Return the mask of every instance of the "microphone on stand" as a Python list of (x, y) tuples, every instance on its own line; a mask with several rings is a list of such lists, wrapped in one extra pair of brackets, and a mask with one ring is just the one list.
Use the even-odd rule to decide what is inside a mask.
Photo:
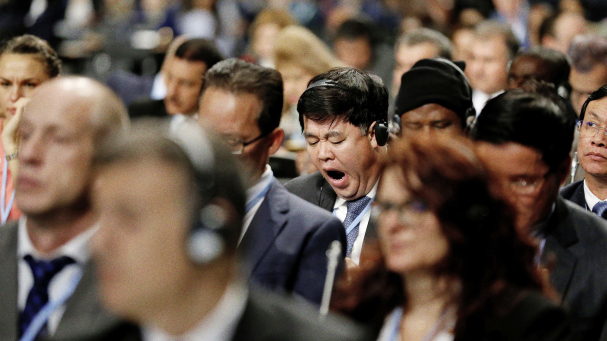
[(577, 172), (579, 166), (578, 153), (576, 152), (574, 152), (571, 164), (570, 183), (576, 182), (575, 181), (575, 176)]
[(328, 259), (327, 272), (321, 303), (320, 310), (321, 319), (328, 314), (329, 306), (330, 301), (333, 288), (334, 281), (340, 256), (342, 255), (341, 244), (338, 240), (334, 240), (331, 244), (329, 248), (326, 253)]

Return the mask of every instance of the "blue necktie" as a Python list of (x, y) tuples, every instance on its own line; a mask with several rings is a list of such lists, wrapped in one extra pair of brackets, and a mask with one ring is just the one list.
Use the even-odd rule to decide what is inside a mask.
[[(76, 262), (71, 257), (63, 256), (50, 261), (36, 260), (30, 255), (26, 255), (24, 258), (31, 268), (33, 276), (33, 285), (28, 295), (24, 309), (20, 314), (19, 323), (19, 335), (22, 336), (29, 326), (32, 321), (44, 306), (48, 303), (49, 299), (48, 287), (52, 278), (66, 266)], [(39, 336), (46, 328), (43, 327), (38, 335)]]
[[(367, 196), (364, 196), (355, 200), (346, 202), (347, 208), (347, 214), (343, 222), (344, 225), (347, 229), (351, 223), (360, 215), (371, 200), (371, 198)], [(353, 245), (356, 240), (358, 236), (359, 230), (359, 223), (350, 231), (347, 236), (347, 247), (346, 256), (349, 257), (352, 251)]]
[(593, 212), (602, 217), (604, 217), (603, 215), (607, 209), (607, 201), (600, 201), (593, 207), (592, 212)]

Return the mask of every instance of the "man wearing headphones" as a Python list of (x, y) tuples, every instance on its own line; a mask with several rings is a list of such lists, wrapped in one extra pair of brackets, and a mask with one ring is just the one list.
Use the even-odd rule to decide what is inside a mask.
[(344, 320), (331, 316), (319, 321), (317, 312), (304, 302), (287, 300), (256, 287), (247, 288), (240, 270), (240, 254), (237, 250), (245, 209), (244, 183), (239, 168), (230, 152), (214, 138), (210, 138), (199, 125), (186, 123), (169, 136), (167, 127), (148, 124), (134, 127), (130, 134), (101, 149), (94, 160), (97, 173), (92, 199), (100, 214), (100, 228), (94, 239), (93, 248), (97, 263), (102, 301), (109, 309), (138, 323), (144, 341), (185, 340), (208, 340), (212, 341), (247, 340), (363, 340), (364, 334), (358, 327)]
[(463, 71), (465, 64), (461, 62), (453, 62), (439, 58), (419, 60), (409, 71), (403, 74), (396, 102), (395, 114), (401, 119), (401, 135), (408, 136), (412, 134), (438, 132), (458, 135), (463, 133), (468, 122), (474, 118), (474, 109), (472, 101), (472, 91), (469, 83)]
[(385, 154), (388, 137), (387, 121), (388, 101), (387, 89), (378, 77), (353, 68), (336, 68), (313, 78), (307, 89), (300, 98), (297, 109), (300, 114), (300, 121), (310, 157), (318, 172), (297, 178), (286, 184), (287, 189), (298, 196), (331, 212), (343, 222), (346, 230), (347, 240), (346, 256), (350, 265), (359, 263), (364, 240), (375, 233), (368, 228), (370, 215), (370, 206), (376, 194), (380, 168), (379, 159)]

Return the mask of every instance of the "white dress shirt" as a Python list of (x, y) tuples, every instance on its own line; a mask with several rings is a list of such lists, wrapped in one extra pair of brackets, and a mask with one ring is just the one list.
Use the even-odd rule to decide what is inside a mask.
[(476, 116), (477, 118), (488, 100), (493, 98), (499, 95), (504, 91), (502, 90), (492, 94), (487, 94), (479, 90), (473, 90), (472, 97), (473, 106), (474, 106), (476, 112)]
[(602, 200), (592, 193), (590, 189), (588, 187), (585, 180), (584, 180), (583, 184), (584, 192), (585, 199), (587, 207), (585, 208), (590, 211), (591, 211), (598, 202), (602, 201)]
[(142, 333), (144, 341), (172, 341), (176, 340), (183, 341), (228, 341), (233, 338), (237, 325), (241, 318), (245, 309), (248, 292), (245, 285), (241, 283), (234, 283), (229, 286), (215, 308), (193, 328), (187, 332), (181, 335), (173, 336), (154, 326), (150, 325), (143, 326)]
[[(74, 259), (75, 263), (66, 266), (52, 278), (49, 284), (49, 302), (57, 301), (64, 293), (69, 284), (83, 267), (90, 257), (89, 241), (97, 230), (97, 226), (94, 226), (88, 230), (80, 234), (58, 249), (49, 255), (42, 255), (34, 248), (26, 229), (26, 218), (22, 217), (19, 221), (18, 226), (18, 245), (17, 249), (18, 265), (18, 307), (20, 312), (24, 310), (27, 299), (27, 297), (33, 285), (33, 277), (31, 269), (28, 263), (24, 260), (24, 256), (29, 255), (38, 260), (51, 260), (58, 257), (64, 256), (68, 256)], [(54, 334), (65, 311), (65, 304), (52, 313), (49, 318), (47, 323), (48, 331), (50, 335)]]
[(169, 129), (171, 133), (175, 133), (179, 132), (179, 127), (185, 123), (186, 122), (191, 121), (195, 122), (197, 119), (197, 114), (191, 115), (175, 114), (171, 117)]
[[(357, 237), (353, 245), (351, 254), (350, 258), (354, 263), (358, 265), (360, 261), (360, 257), (364, 238), (371, 214), (370, 209), (363, 217), (360, 223), (359, 228), (359, 232)], [(334, 206), (333, 213), (342, 223), (345, 219), (347, 214), (347, 209), (346, 200), (338, 196)], [(375, 198), (379, 181), (378, 181), (371, 190), (366, 196), (370, 197), (372, 202)]]
[(258, 200), (245, 214), (243, 221), (243, 227), (239, 241), (240, 243), (252, 220), (261, 205), (265, 199), (265, 195), (260, 198), (257, 197), (262, 194), (263, 191), (266, 191), (268, 186), (270, 186), (274, 178), (273, 173), (270, 166), (266, 164), (266, 168), (264, 172), (257, 183), (251, 187), (246, 191), (247, 201), (247, 206), (255, 200)]

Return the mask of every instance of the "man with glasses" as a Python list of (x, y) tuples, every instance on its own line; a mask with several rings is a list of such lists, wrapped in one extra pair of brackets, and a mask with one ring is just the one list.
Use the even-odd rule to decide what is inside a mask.
[(580, 166), (585, 170), (585, 179), (573, 183), (561, 189), (561, 196), (579, 205), (585, 209), (593, 212), (604, 218), (607, 217), (607, 166), (607, 117), (607, 85), (603, 85), (589, 96), (581, 108), (580, 117), (577, 127), (579, 134), (579, 140), (577, 150)]
[(569, 154), (575, 125), (575, 114), (567, 109), (563, 99), (548, 89), (540, 88), (535, 93), (517, 89), (510, 90), (487, 102), (472, 131), (473, 138), (478, 142), (478, 155), (485, 164), (494, 192), (512, 205), (516, 227), (520, 234), (538, 245), (538, 259), (540, 268), (549, 268), (550, 283), (556, 291), (557, 297), (572, 315), (572, 328), (575, 340), (607, 340), (607, 271), (607, 222), (558, 196), (559, 187), (569, 172), (571, 159)]
[(279, 127), (283, 104), (283, 85), (281, 77), (277, 71), (235, 59), (230, 59), (217, 64), (209, 70), (205, 76), (199, 108), (199, 121), (219, 133), (244, 165), (250, 187), (247, 191), (246, 213), (239, 247), (243, 250), (250, 277), (269, 288), (293, 293), (315, 303), (320, 303), (327, 270), (327, 259), (326, 252), (333, 241), (339, 240), (345, 253), (346, 236), (342, 224), (329, 213), (291, 194), (275, 179), (268, 163), (269, 157), (277, 151), (281, 144), (284, 134)]

